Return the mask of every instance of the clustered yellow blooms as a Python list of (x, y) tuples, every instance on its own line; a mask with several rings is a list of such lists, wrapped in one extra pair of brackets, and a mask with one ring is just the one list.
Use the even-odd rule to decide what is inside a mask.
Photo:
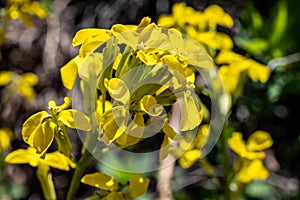
[(100, 192), (96, 195), (99, 199), (108, 200), (131, 200), (141, 196), (147, 191), (149, 184), (150, 180), (146, 178), (144, 178), (139, 174), (133, 175), (129, 180), (127, 184), (122, 184), (112, 177), (108, 175), (102, 173), (96, 172), (97, 173), (90, 174), (86, 174), (81, 180), (81, 182), (100, 189), (104, 190), (104, 192)]
[[(233, 21), (230, 15), (225, 12), (222, 8), (217, 5), (209, 5), (203, 12), (194, 10), (193, 8), (189, 7), (184, 3), (179, 3), (174, 5), (172, 11), (172, 15), (163, 15), (159, 18), (158, 23), (161, 27), (171, 28), (175, 28), (189, 36), (204, 45), (205, 45), (208, 52), (215, 60), (216, 64), (220, 65), (219, 73), (223, 82), (225, 90), (232, 96), (232, 100), (236, 100), (241, 95), (243, 91), (244, 84), (248, 75), (252, 81), (265, 83), (268, 79), (270, 74), (270, 71), (268, 67), (244, 56), (233, 52), (233, 41), (226, 33), (217, 32), (217, 25), (229, 28), (233, 27)], [(217, 50), (221, 50), (219, 54)]]
[[(209, 130), (209, 125), (203, 125), (199, 127), (197, 134), (195, 138), (194, 137), (193, 135), (189, 135), (189, 137), (186, 137), (186, 140), (182, 140), (179, 142), (179, 146), (180, 148), (176, 150), (179, 151), (180, 151), (180, 149), (184, 151), (184, 153), (180, 156), (178, 161), (180, 165), (184, 168), (188, 168), (201, 158), (201, 149), (205, 143), (208, 136)], [(192, 140), (192, 142), (190, 141), (188, 140)]]
[(22, 132), (22, 136), (25, 142), (35, 149), (37, 153), (43, 156), (49, 147), (52, 143), (55, 137), (58, 144), (61, 152), (65, 154), (66, 156), (70, 156), (71, 150), (71, 146), (65, 126), (66, 127), (87, 131), (91, 129), (90, 123), (90, 119), (83, 113), (77, 110), (73, 109), (66, 109), (70, 106), (71, 98), (65, 96), (63, 105), (57, 106), (55, 101), (51, 100), (48, 103), (48, 109), (50, 113), (45, 111), (41, 111), (33, 115), (26, 120), (23, 125)]
[(0, 128), (0, 153), (3, 152), (7, 151), (9, 149), (10, 145), (10, 143), (14, 137), (14, 135), (12, 131), (13, 130), (11, 130), (7, 128)]
[(30, 26), (32, 25), (32, 16), (36, 16), (40, 18), (45, 18), (47, 13), (47, 9), (37, 1), (27, 0), (9, 0), (8, 3), (8, 5), (6, 9), (6, 13), (5, 14), (8, 19), (21, 19), (21, 20), (25, 25)]
[(242, 133), (238, 132), (234, 132), (231, 137), (228, 141), (229, 147), (237, 154), (238, 158), (236, 161), (235, 166), (237, 173), (237, 178), (240, 182), (247, 183), (257, 179), (266, 179), (268, 176), (268, 170), (264, 167), (263, 162), (265, 155), (264, 150), (272, 146), (273, 141), (269, 133), (262, 131), (256, 131), (250, 135), (246, 143), (242, 138)]
[[(176, 138), (176, 134), (170, 125), (168, 125), (168, 119), (163, 106), (171, 106), (178, 98), (183, 98), (182, 115), (182, 119), (180, 123), (180, 131), (187, 131), (195, 129), (202, 121), (203, 113), (196, 95), (192, 90), (195, 82), (195, 77), (194, 70), (198, 68), (203, 68), (212, 69), (214, 66), (211, 58), (203, 47), (193, 40), (185, 37), (175, 29), (163, 30), (153, 23), (149, 17), (143, 18), (138, 26), (117, 24), (112, 26), (110, 30), (93, 28), (80, 30), (73, 39), (73, 46), (81, 45), (78, 56), (61, 68), (61, 75), (64, 86), (69, 89), (73, 88), (77, 73), (83, 82), (89, 82), (92, 76), (99, 76), (98, 88), (102, 94), (108, 93), (114, 103), (110, 108), (105, 108), (103, 113), (97, 114), (101, 130), (105, 133), (99, 136), (99, 140), (107, 144), (114, 143), (123, 148), (136, 144), (143, 138), (147, 138), (146, 133), (146, 126), (151, 126), (152, 130), (162, 130), (165, 134), (164, 140), (162, 144), (162, 148), (168, 146), (163, 149), (172, 149), (170, 142)], [(93, 52), (102, 44), (106, 45), (103, 52)], [(117, 45), (126, 45), (124, 53)], [(169, 150), (161, 153), (161, 159), (164, 158)], [(148, 86), (147, 83), (155, 83)], [(191, 116), (190, 113), (196, 113)], [(171, 87), (173, 91), (169, 91)]]
[(6, 95), (10, 95), (16, 92), (22, 96), (28, 101), (30, 101), (34, 99), (35, 95), (34, 89), (32, 87), (36, 85), (38, 82), (38, 77), (34, 74), (30, 72), (20, 75), (16, 73), (9, 71), (1, 71), (0, 74), (0, 86), (6, 86), (7, 90)]

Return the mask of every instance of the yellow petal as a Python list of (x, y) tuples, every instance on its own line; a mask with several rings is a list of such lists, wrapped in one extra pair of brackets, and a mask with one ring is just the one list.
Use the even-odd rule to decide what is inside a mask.
[(128, 88), (126, 84), (123, 80), (117, 78), (113, 78), (108, 81), (108, 86), (107, 88), (110, 95), (114, 100), (122, 102), (124, 105), (128, 103), (130, 99), (130, 93)]
[(7, 150), (10, 146), (10, 143), (13, 137), (13, 132), (9, 129), (5, 128), (1, 128), (0, 131), (0, 153)]
[(139, 174), (132, 176), (129, 181), (129, 182), (128, 190), (126, 192), (126, 196), (133, 198), (135, 198), (141, 196), (147, 191), (150, 181), (149, 179), (145, 178), (144, 178)]
[(262, 131), (256, 131), (250, 135), (247, 141), (247, 148), (251, 151), (261, 151), (270, 147), (273, 145), (273, 141), (269, 133)]
[(34, 73), (26, 73), (22, 75), (21, 78), (20, 83), (29, 85), (33, 85), (32, 86), (37, 84), (39, 79), (38, 78)]
[(63, 154), (57, 151), (54, 152), (50, 153), (46, 154), (46, 155), (45, 159), (40, 162), (42, 162), (48, 166), (58, 169), (66, 171), (69, 171), (71, 166), (71, 168), (76, 168), (76, 164), (69, 158)]
[(40, 129), (41, 124), (44, 119), (50, 116), (49, 115), (46, 111), (41, 111), (29, 117), (24, 123), (22, 129), (22, 136), (24, 141), (31, 146), (33, 146), (33, 144), (34, 138), (37, 133), (38, 129)]
[(200, 124), (202, 120), (200, 112), (200, 107), (196, 98), (198, 98), (189, 91), (186, 92), (184, 92), (183, 104), (182, 109), (181, 123), (180, 126), (181, 131), (185, 131), (194, 129), (196, 127)]
[[(100, 125), (105, 135), (104, 137), (109, 140), (109, 143), (111, 143), (122, 135), (126, 129), (126, 127), (125, 122), (126, 124), (128, 120), (126, 117), (126, 111), (124, 107), (122, 106), (113, 107), (113, 108), (114, 109), (106, 111), (102, 116), (100, 121)], [(101, 138), (100, 138), (101, 142), (102, 140)], [(105, 140), (103, 140), (103, 142), (105, 142)]]
[(257, 159), (252, 161), (247, 160), (243, 160), (242, 167), (240, 171), (238, 172), (237, 176), (238, 180), (244, 183), (247, 183), (253, 180), (262, 180), (267, 178), (269, 173), (268, 172), (268, 171), (264, 166), (261, 160)]
[(104, 200), (126, 200), (121, 192), (113, 192), (115, 191), (111, 192), (106, 196), (102, 199)]
[(29, 148), (27, 149), (19, 149), (12, 152), (6, 156), (5, 161), (5, 162), (13, 164), (29, 164), (34, 167), (38, 166), (39, 160), (40, 159), (38, 155), (39, 154), (36, 154), (34, 149), (33, 148)]
[(200, 157), (200, 150), (198, 149), (192, 149), (194, 150), (189, 150), (184, 153), (179, 159), (179, 161), (178, 159), (180, 165), (184, 168), (188, 168), (194, 164)]
[(7, 84), (12, 80), (12, 76), (13, 76), (12, 72), (8, 71), (1, 71), (0, 74), (0, 86), (3, 86)]
[(103, 173), (95, 172), (97, 173), (90, 174), (86, 174), (81, 180), (82, 183), (105, 190), (112, 191), (117, 191), (119, 188), (118, 183), (114, 178)]
[(143, 28), (147, 26), (151, 23), (151, 18), (147, 17), (144, 17), (141, 21), (139, 25), (138, 24), (138, 28)]
[(65, 125), (70, 128), (78, 129), (81, 130), (88, 131), (91, 129), (90, 120), (85, 114), (81, 112), (74, 109), (67, 109), (69, 110), (64, 110), (58, 114), (58, 120), (62, 122)]
[(200, 32), (202, 33), (198, 33), (196, 40), (201, 43), (218, 50), (223, 49), (232, 49), (233, 47), (233, 43), (231, 39), (227, 34), (216, 32)]
[(77, 64), (75, 60), (75, 58), (74, 58), (70, 61), (60, 69), (60, 71), (62, 82), (64, 86), (65, 87), (70, 90), (73, 88), (76, 78), (78, 70), (78, 68)]
[(127, 147), (135, 144), (140, 141), (144, 131), (144, 121), (143, 117), (140, 113), (136, 113), (134, 116), (134, 118), (130, 124), (128, 126), (123, 134), (118, 138), (116, 140), (117, 143), (123, 147), (121, 148), (125, 148)]
[(140, 102), (140, 109), (145, 112), (151, 116), (156, 116), (160, 115), (163, 111), (164, 109), (162, 105), (157, 104), (157, 102), (156, 98), (151, 95), (144, 95)]
[(270, 74), (270, 69), (266, 66), (256, 62), (252, 60), (250, 60), (248, 72), (249, 77), (254, 81), (259, 81), (263, 83), (266, 83), (269, 78)]
[(104, 29), (90, 28), (86, 28), (88, 29), (83, 29), (77, 32), (74, 37), (72, 41), (72, 45), (75, 46), (77, 46), (83, 43), (87, 38), (92, 37), (90, 38), (97, 37), (98, 37), (99, 40), (104, 41), (109, 38), (108, 30)]
[(54, 131), (52, 127), (50, 127), (50, 123), (54, 123), (52, 122), (49, 121), (42, 123), (37, 130), (35, 135), (34, 135), (32, 148), (33, 147), (36, 149), (38, 154), (44, 154), (44, 153), (49, 147), (51, 145), (54, 138)]

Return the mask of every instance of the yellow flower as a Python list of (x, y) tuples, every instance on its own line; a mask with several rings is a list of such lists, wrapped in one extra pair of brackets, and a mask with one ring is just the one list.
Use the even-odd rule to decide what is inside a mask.
[(38, 78), (35, 74), (28, 72), (30, 73), (24, 73), (23, 75), (19, 75), (13, 72), (6, 71), (2, 71), (1, 73), (0, 71), (0, 86), (8, 85), (7, 86), (7, 87), (9, 90), (9, 92), (14, 92), (16, 91), (28, 101), (30, 101), (34, 99), (35, 95), (35, 93), (32, 87), (36, 85), (38, 82)]
[[(205, 143), (207, 139), (209, 130), (209, 126), (207, 125), (203, 125), (199, 127), (196, 137), (194, 139), (192, 135), (188, 135), (186, 139), (179, 140), (180, 151), (184, 151), (184, 152), (181, 156), (178, 161), (180, 165), (184, 168), (188, 168), (194, 164), (194, 163), (200, 159), (201, 155), (201, 149)], [(193, 139), (194, 140), (190, 141), (192, 139)]]
[[(44, 154), (51, 144), (55, 136), (57, 136), (58, 143), (61, 148), (66, 148), (66, 145), (70, 145), (68, 137), (66, 132), (64, 126), (66, 126), (70, 128), (74, 128), (87, 131), (91, 129), (90, 122), (89, 118), (81, 112), (74, 109), (67, 109), (70, 105), (71, 99), (67, 97), (64, 100), (64, 104), (57, 106), (54, 100), (49, 101), (48, 106), (50, 113), (43, 111), (37, 113), (33, 115), (26, 120), (23, 125), (22, 132), (22, 136), (25, 142), (36, 149), (37, 153)], [(60, 144), (60, 141), (64, 143), (64, 144)], [(68, 154), (71, 152), (63, 152)], [(65, 147), (60, 146), (65, 145)]]
[(225, 65), (230, 67), (235, 68), (241, 72), (245, 71), (247, 72), (249, 77), (254, 81), (259, 81), (263, 83), (265, 83), (268, 79), (270, 75), (270, 71), (267, 66), (261, 64), (251, 59), (245, 57), (241, 55), (235, 53), (231, 51), (228, 51), (224, 50), (219, 53), (216, 59), (216, 63), (221, 64), (225, 64)]
[(233, 21), (230, 15), (225, 12), (224, 13), (224, 9), (217, 5), (210, 5), (205, 9), (203, 13), (204, 17), (205, 18), (210, 29), (216, 29), (216, 26), (219, 25), (229, 28), (231, 28), (233, 25)]
[(40, 18), (45, 18), (47, 13), (47, 9), (38, 2), (37, 1), (25, 0), (9, 0), (9, 4), (7, 9), (6, 12), (7, 17), (11, 19), (16, 19), (20, 18), (25, 25), (30, 26), (32, 25), (32, 20), (31, 15), (34, 15)]
[[(81, 180), (82, 183), (104, 190), (105, 190), (109, 193), (104, 193), (104, 195), (102, 199), (113, 200), (130, 200), (141, 196), (147, 191), (149, 184), (150, 180), (146, 178), (144, 178), (139, 174), (134, 175), (131, 177), (126, 185), (120, 184), (117, 180), (110, 176), (103, 173), (95, 172), (97, 173), (90, 174), (86, 174)], [(124, 192), (124, 187), (128, 188)]]
[(239, 132), (234, 132), (231, 137), (228, 141), (229, 146), (239, 157), (236, 163), (237, 176), (238, 180), (244, 183), (247, 183), (253, 180), (258, 179), (263, 179), (267, 178), (268, 174), (268, 170), (264, 166), (262, 161), (265, 157), (265, 153), (262, 151), (272, 146), (273, 142), (272, 138), (267, 132), (261, 131), (256, 131), (249, 136), (247, 142), (242, 141), (242, 134)]
[(67, 157), (61, 153), (57, 151), (50, 153), (46, 154), (44, 159), (41, 158), (41, 155), (37, 154), (36, 155), (36, 150), (33, 148), (29, 147), (25, 150), (26, 149), (19, 149), (12, 152), (6, 156), (5, 161), (5, 162), (13, 164), (28, 164), (32, 166), (33, 167), (37, 167), (42, 165), (52, 167), (60, 170), (69, 171), (71, 166), (71, 168), (75, 168), (76, 164), (71, 160)]
[(0, 128), (0, 152), (3, 152), (9, 149), (11, 140), (13, 139), (14, 135), (12, 131), (10, 129), (6, 128)]
[(268, 132), (260, 131), (253, 132), (245, 144), (242, 138), (242, 133), (238, 132), (234, 132), (231, 137), (228, 141), (228, 143), (231, 149), (241, 157), (244, 158), (251, 160), (256, 159), (264, 159), (265, 155), (265, 153), (261, 151), (268, 148), (273, 145), (273, 142), (271, 137)]

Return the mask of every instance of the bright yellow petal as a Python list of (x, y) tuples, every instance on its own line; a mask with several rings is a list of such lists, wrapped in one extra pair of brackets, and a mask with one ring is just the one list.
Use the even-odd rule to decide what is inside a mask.
[(116, 140), (117, 143), (123, 147), (121, 148), (125, 148), (127, 147), (135, 144), (140, 141), (144, 131), (144, 121), (143, 117), (140, 113), (136, 113), (133, 120), (128, 126), (123, 134), (118, 138)]
[(40, 128), (42, 122), (45, 118), (49, 117), (49, 114), (45, 111), (41, 111), (29, 117), (24, 123), (22, 129), (22, 136), (24, 141), (31, 146), (33, 146), (34, 138), (36, 136), (37, 132)]
[(270, 74), (270, 69), (266, 66), (256, 62), (254, 60), (250, 60), (248, 72), (249, 77), (254, 81), (259, 81), (263, 83), (266, 83), (268, 81)]
[(0, 131), (0, 153), (7, 150), (10, 146), (10, 143), (14, 136), (13, 132), (12, 131), (12, 130), (5, 128), (1, 128)]
[(188, 168), (194, 164), (200, 157), (200, 150), (198, 149), (192, 149), (194, 150), (189, 150), (184, 153), (179, 159), (179, 161), (178, 159), (180, 165), (184, 168)]
[(183, 131), (191, 130), (198, 126), (201, 122), (202, 120), (200, 112), (200, 108), (201, 109), (198, 103), (197, 98), (194, 94), (189, 91), (185, 92), (184, 93), (183, 104), (182, 109), (181, 122), (180, 126), (180, 130)]
[(126, 192), (126, 196), (133, 198), (135, 198), (141, 196), (147, 191), (150, 181), (149, 179), (145, 178), (144, 178), (139, 174), (132, 176), (129, 181), (129, 182), (128, 190)]
[(122, 102), (125, 105), (129, 102), (130, 98), (130, 93), (128, 88), (126, 84), (123, 80), (117, 78), (113, 78), (108, 81), (108, 86), (107, 88), (110, 95), (114, 100)]
[(40, 159), (38, 155), (39, 154), (36, 154), (34, 149), (33, 148), (29, 148), (27, 149), (19, 149), (12, 152), (6, 156), (5, 161), (5, 162), (13, 164), (29, 164), (34, 167), (38, 166), (39, 160)]
[(108, 30), (104, 29), (90, 28), (86, 28), (88, 29), (83, 29), (77, 32), (74, 37), (72, 43), (73, 46), (77, 46), (83, 43), (86, 39), (90, 37), (92, 38), (97, 37), (99, 40), (104, 41), (110, 37), (109, 34)]
[(119, 188), (118, 183), (114, 178), (103, 173), (95, 172), (97, 173), (90, 174), (86, 174), (81, 180), (82, 183), (105, 190), (112, 191), (117, 191)]
[(54, 132), (52, 128), (50, 127), (50, 123), (54, 123), (49, 121), (48, 121), (43, 123), (42, 123), (37, 130), (35, 135), (34, 135), (32, 148), (33, 146), (37, 151), (38, 154), (43, 154), (49, 147), (51, 145), (54, 138)]
[(196, 40), (201, 43), (218, 50), (223, 49), (232, 49), (233, 47), (233, 43), (231, 39), (227, 34), (216, 32), (200, 32), (202, 33), (198, 33)]
[(65, 87), (70, 90), (73, 88), (76, 78), (78, 70), (78, 67), (75, 58), (74, 58), (70, 61), (60, 69), (60, 71), (62, 82), (64, 86)]
[(69, 171), (71, 166), (71, 168), (76, 168), (76, 164), (69, 158), (63, 154), (57, 151), (56, 152), (48, 153), (43, 161), (40, 162), (42, 162), (48, 166), (58, 169), (66, 171)]
[(3, 86), (9, 83), (12, 79), (13, 73), (9, 71), (1, 71), (0, 74), (0, 86)]
[(262, 131), (256, 131), (250, 135), (247, 141), (247, 147), (249, 151), (261, 151), (270, 147), (273, 145), (273, 141), (269, 133)]
[(81, 130), (88, 131), (91, 129), (90, 120), (85, 114), (81, 112), (74, 109), (67, 109), (69, 110), (64, 110), (58, 114), (58, 120), (62, 122), (65, 125), (70, 128), (78, 129)]
[(254, 180), (262, 180), (267, 178), (269, 173), (268, 172), (268, 171), (264, 166), (262, 161), (258, 159), (252, 161), (244, 160), (243, 161), (241, 170), (238, 172), (237, 176), (238, 180), (244, 183), (247, 183)]

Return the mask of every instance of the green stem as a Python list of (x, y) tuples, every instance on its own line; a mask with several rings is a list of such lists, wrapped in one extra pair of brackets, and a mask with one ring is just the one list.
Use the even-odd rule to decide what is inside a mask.
[(52, 174), (49, 171), (49, 167), (45, 165), (41, 164), (39, 164), (37, 170), (37, 177), (39, 181), (42, 188), (43, 194), (46, 200), (55, 200), (57, 199), (53, 182), (52, 178)]
[(80, 181), (89, 163), (92, 158), (92, 156), (89, 152), (88, 150), (83, 147), (84, 148), (83, 151), (82, 155), (78, 163), (77, 164), (76, 168), (74, 172), (73, 176), (66, 199), (69, 200), (75, 199), (74, 198), (80, 185)]
[(238, 187), (237, 191), (233, 194), (233, 196), (232, 200), (239, 200), (241, 196), (244, 192), (245, 186), (245, 184), (241, 182), (238, 182)]
[(223, 187), (225, 194), (225, 198), (226, 200), (230, 200), (231, 196), (231, 192), (229, 188), (230, 181), (229, 177), (230, 171), (230, 163), (228, 150), (227, 146), (226, 135), (225, 136), (226, 131), (223, 131), (220, 137), (221, 146), (221, 150), (223, 159), (224, 169), (224, 179), (225, 185), (224, 183)]
[(212, 178), (212, 180), (216, 187), (219, 187), (220, 185), (220, 183), (218, 177), (217, 177), (213, 167), (210, 163), (206, 158), (201, 158), (200, 160), (199, 158), (199, 163), (203, 168), (208, 176)]

